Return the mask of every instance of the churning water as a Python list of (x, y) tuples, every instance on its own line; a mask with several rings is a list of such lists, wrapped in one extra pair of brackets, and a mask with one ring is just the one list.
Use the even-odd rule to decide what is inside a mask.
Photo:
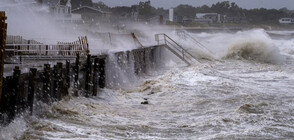
[[(213, 59), (201, 59), (199, 64), (188, 67), (181, 67), (171, 66), (161, 74), (151, 75), (145, 78), (142, 83), (127, 89), (103, 89), (97, 97), (88, 98), (80, 97), (69, 97), (48, 107), (43, 113), (32, 116), (21, 116), (15, 119), (9, 126), (1, 127), (0, 139), (22, 139), (26, 140), (37, 139), (59, 140), (64, 139), (90, 140), (105, 139), (275, 139), (279, 138), (294, 139), (294, 133), (294, 39), (271, 39), (264, 30), (253, 30), (235, 33), (206, 33), (192, 34), (197, 39), (204, 44), (214, 54)], [(196, 56), (201, 54), (199, 48), (184, 41), (178, 40)], [(146, 106), (140, 103), (148, 100)]]

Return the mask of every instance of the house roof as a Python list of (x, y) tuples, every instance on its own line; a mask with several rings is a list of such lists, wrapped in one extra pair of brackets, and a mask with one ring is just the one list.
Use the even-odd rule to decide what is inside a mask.
[(106, 12), (102, 11), (102, 10), (87, 6), (82, 6), (84, 7), (80, 7), (76, 9), (74, 9), (73, 8), (72, 13), (78, 13), (87, 11), (87, 13), (100, 13), (105, 14), (110, 13), (112, 12)]
[(43, 5), (47, 5), (49, 7), (54, 7), (58, 5), (56, 4), (58, 4), (60, 0), (43, 0)]
[(43, 0), (43, 5), (46, 5), (50, 7), (56, 7), (57, 5), (66, 6), (69, 0)]
[(60, 3), (58, 4), (65, 6), (67, 4), (67, 0), (60, 0)]

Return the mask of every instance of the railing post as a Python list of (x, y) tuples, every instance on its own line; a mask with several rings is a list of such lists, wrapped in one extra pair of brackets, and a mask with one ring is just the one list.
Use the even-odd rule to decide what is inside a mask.
[(166, 34), (163, 34), (164, 38), (165, 45), (167, 45)]
[(29, 89), (28, 98), (28, 102), (30, 110), (30, 114), (32, 115), (33, 113), (33, 109), (34, 99), (36, 88), (35, 82), (36, 82), (37, 69), (35, 68), (30, 68), (29, 79)]
[(46, 49), (45, 52), (46, 50), (45, 55), (47, 56), (49, 51), (49, 47), (50, 46), (46, 45)]
[(27, 44), (28, 42), (27, 49), (29, 52), (30, 50), (30, 45), (29, 45), (31, 41), (29, 39), (28, 41)]

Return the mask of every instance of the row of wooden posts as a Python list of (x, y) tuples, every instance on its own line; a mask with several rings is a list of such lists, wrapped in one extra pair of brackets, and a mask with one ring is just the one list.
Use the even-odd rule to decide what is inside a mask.
[[(0, 100), (0, 120), (7, 122), (11, 121), (15, 116), (17, 114), (29, 109), (30, 113), (33, 113), (34, 98), (48, 104), (52, 103), (52, 102), (61, 100), (65, 96), (69, 94), (76, 96), (82, 94), (87, 97), (92, 96), (96, 96), (99, 88), (105, 88), (105, 73), (106, 57), (102, 55), (103, 56), (95, 56), (87, 55), (86, 61), (82, 60), (81, 62), (79, 54), (77, 55), (75, 63), (71, 63), (70, 61), (66, 61), (65, 67), (62, 62), (59, 62), (55, 65), (52, 68), (50, 64), (44, 64), (44, 68), (42, 70), (38, 70), (35, 68), (30, 68), (29, 73), (21, 73), (21, 69), (17, 66), (13, 69), (13, 75), (4, 78), (2, 100)], [(72, 93), (68, 92), (72, 90)], [(67, 90), (71, 88), (71, 90)]]
[[(59, 101), (64, 97), (69, 95), (76, 96), (82, 95), (86, 97), (95, 96), (99, 93), (99, 89), (106, 87), (106, 75), (112, 75), (106, 70), (107, 66), (112, 65), (109, 61), (109, 55), (105, 55), (91, 56), (92, 55), (83, 56), (77, 55), (75, 62), (66, 61), (66, 63), (59, 62), (53, 66), (45, 63), (43, 69), (39, 70), (31, 67), (29, 73), (22, 73), (20, 67), (16, 66), (13, 71), (13, 75), (3, 78), (4, 80), (2, 89), (3, 93), (0, 102), (0, 123), (10, 122), (18, 113), (21, 113), (27, 110), (31, 113), (33, 113), (34, 104), (38, 101), (49, 104), (55, 101)], [(160, 64), (161, 58), (157, 58), (161, 52), (162, 46), (151, 46), (153, 47), (142, 48), (124, 52), (119, 52), (115, 53), (115, 60), (120, 68), (125, 69), (130, 66), (134, 67), (133, 74), (139, 76), (148, 72), (148, 68), (154, 68)], [(129, 73), (132, 71), (126, 71)]]

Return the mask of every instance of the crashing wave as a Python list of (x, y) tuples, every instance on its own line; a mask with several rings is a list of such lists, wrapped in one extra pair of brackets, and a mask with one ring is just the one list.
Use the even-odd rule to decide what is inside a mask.
[(265, 39), (254, 39), (250, 38), (250, 39), (239, 40), (229, 47), (227, 52), (225, 56), (222, 58), (229, 59), (242, 59), (255, 61), (267, 63), (279, 64), (283, 62), (283, 57), (280, 53), (279, 49), (269, 40)]

